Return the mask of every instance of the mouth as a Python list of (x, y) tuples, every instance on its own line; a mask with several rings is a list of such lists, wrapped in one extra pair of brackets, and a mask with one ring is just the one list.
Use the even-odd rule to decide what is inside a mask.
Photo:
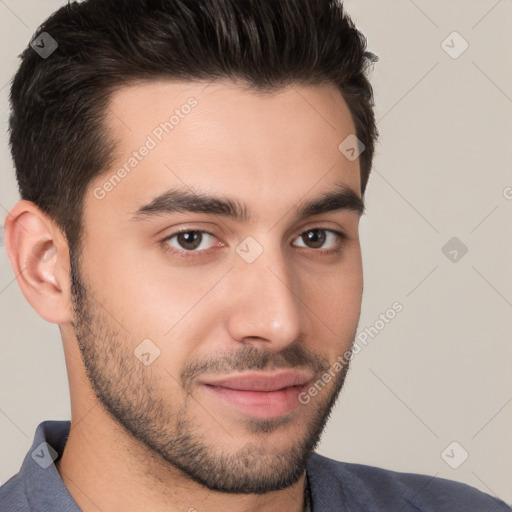
[(230, 375), (202, 381), (200, 384), (210, 397), (244, 414), (261, 418), (279, 417), (290, 413), (300, 405), (298, 398), (301, 392), (305, 389), (312, 378), (311, 373), (305, 371), (289, 370), (285, 370), (277, 372), (254, 372)]

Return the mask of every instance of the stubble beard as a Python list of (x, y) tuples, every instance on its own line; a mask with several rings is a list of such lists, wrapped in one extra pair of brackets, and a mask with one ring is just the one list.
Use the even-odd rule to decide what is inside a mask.
[[(307, 425), (297, 439), (290, 439), (289, 445), (277, 450), (267, 448), (271, 444), (266, 441), (273, 432), (285, 426), (290, 421), (286, 417), (266, 419), (251, 418), (246, 422), (247, 436), (254, 439), (232, 453), (214, 449), (215, 440), (208, 440), (208, 424), (203, 427), (195, 421), (189, 406), (196, 400), (189, 392), (180, 406), (173, 409), (163, 396), (155, 395), (155, 380), (150, 380), (151, 373), (133, 354), (128, 336), (87, 291), (80, 275), (78, 262), (71, 256), (71, 293), (75, 316), (74, 329), (88, 378), (99, 401), (112, 419), (154, 456), (160, 457), (163, 464), (177, 468), (194, 481), (212, 490), (227, 493), (249, 493), (262, 494), (287, 488), (300, 479), (315, 448), (341, 391), (349, 366), (348, 361), (337, 375), (330, 389), (326, 388), (306, 405), (300, 407), (314, 407)], [(247, 348), (244, 354), (244, 366), (248, 369), (267, 366), (271, 355)], [(314, 370), (320, 375), (320, 369), (327, 370), (328, 362), (317, 357)], [(228, 425), (225, 443), (229, 446), (230, 442)], [(304, 354), (299, 352), (291, 356), (304, 359)], [(221, 425), (221, 420), (211, 416), (211, 421)], [(169, 383), (180, 379), (172, 380), (169, 373)]]

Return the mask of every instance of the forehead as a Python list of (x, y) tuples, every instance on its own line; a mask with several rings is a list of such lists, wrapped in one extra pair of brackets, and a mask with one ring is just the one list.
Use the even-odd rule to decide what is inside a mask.
[(117, 143), (116, 160), (104, 174), (93, 181), (89, 190), (99, 186), (107, 192), (100, 205), (87, 193), (86, 203), (98, 209), (111, 207), (127, 215), (139, 206), (167, 189), (185, 187), (198, 191), (235, 197), (247, 204), (268, 212), (274, 210), (276, 204), (292, 204), (306, 195), (318, 194), (327, 190), (331, 184), (344, 184), (360, 193), (359, 160), (348, 160), (337, 147), (356, 131), (349, 110), (340, 92), (332, 85), (313, 86), (291, 85), (266, 94), (245, 89), (229, 81), (213, 83), (155, 81), (124, 86), (112, 94), (107, 117), (107, 126)]

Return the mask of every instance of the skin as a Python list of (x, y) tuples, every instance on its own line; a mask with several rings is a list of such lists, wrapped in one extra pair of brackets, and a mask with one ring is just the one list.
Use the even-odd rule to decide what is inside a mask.
[[(199, 380), (254, 369), (300, 368), (311, 372), (314, 382), (352, 345), (359, 320), (363, 285), (358, 212), (345, 209), (297, 219), (295, 213), (300, 203), (344, 185), (360, 196), (359, 160), (350, 161), (341, 154), (337, 145), (356, 130), (342, 95), (332, 86), (289, 86), (264, 96), (227, 81), (212, 84), (157, 81), (122, 87), (112, 95), (107, 123), (120, 145), (116, 160), (109, 171), (91, 182), (84, 197), (84, 243), (79, 263), (71, 260), (66, 239), (53, 221), (32, 203), (22, 200), (13, 207), (5, 222), (7, 251), (22, 292), (41, 317), (60, 326), (70, 386), (72, 428), (63, 455), (55, 464), (72, 496), (83, 511), (258, 511), (302, 511), (306, 465), (342, 386), (347, 366), (310, 401), (281, 416), (263, 419), (243, 412), (207, 392)], [(247, 222), (205, 213), (170, 213), (135, 221), (130, 219), (138, 208), (169, 188), (185, 187), (189, 190), (232, 198), (244, 203), (253, 218)], [(192, 96), (198, 105), (102, 200), (92, 194), (144, 143), (149, 133)], [(196, 258), (171, 252), (187, 250), (174, 235), (179, 228), (209, 232), (195, 251)], [(133, 352), (147, 338), (161, 351), (158, 357), (146, 367)], [(249, 264), (235, 250), (250, 235), (264, 251)], [(343, 231), (345, 240), (320, 229), (326, 240), (314, 247), (303, 234), (314, 228)], [(339, 246), (340, 252), (326, 253)]]

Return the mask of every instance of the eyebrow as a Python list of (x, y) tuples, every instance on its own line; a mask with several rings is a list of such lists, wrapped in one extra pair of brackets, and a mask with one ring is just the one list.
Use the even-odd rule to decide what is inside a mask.
[[(158, 216), (174, 213), (188, 212), (193, 213), (202, 213), (231, 218), (240, 222), (249, 222), (251, 218), (247, 205), (237, 200), (225, 197), (216, 196), (182, 189), (171, 189), (155, 197), (148, 203), (140, 207), (130, 219), (134, 221), (146, 220)], [(335, 189), (328, 191), (317, 197), (306, 201), (299, 202), (295, 209), (297, 218), (299, 219), (330, 212), (343, 210), (354, 211), (360, 216), (365, 212), (364, 200), (351, 188), (341, 184), (337, 184)]]

